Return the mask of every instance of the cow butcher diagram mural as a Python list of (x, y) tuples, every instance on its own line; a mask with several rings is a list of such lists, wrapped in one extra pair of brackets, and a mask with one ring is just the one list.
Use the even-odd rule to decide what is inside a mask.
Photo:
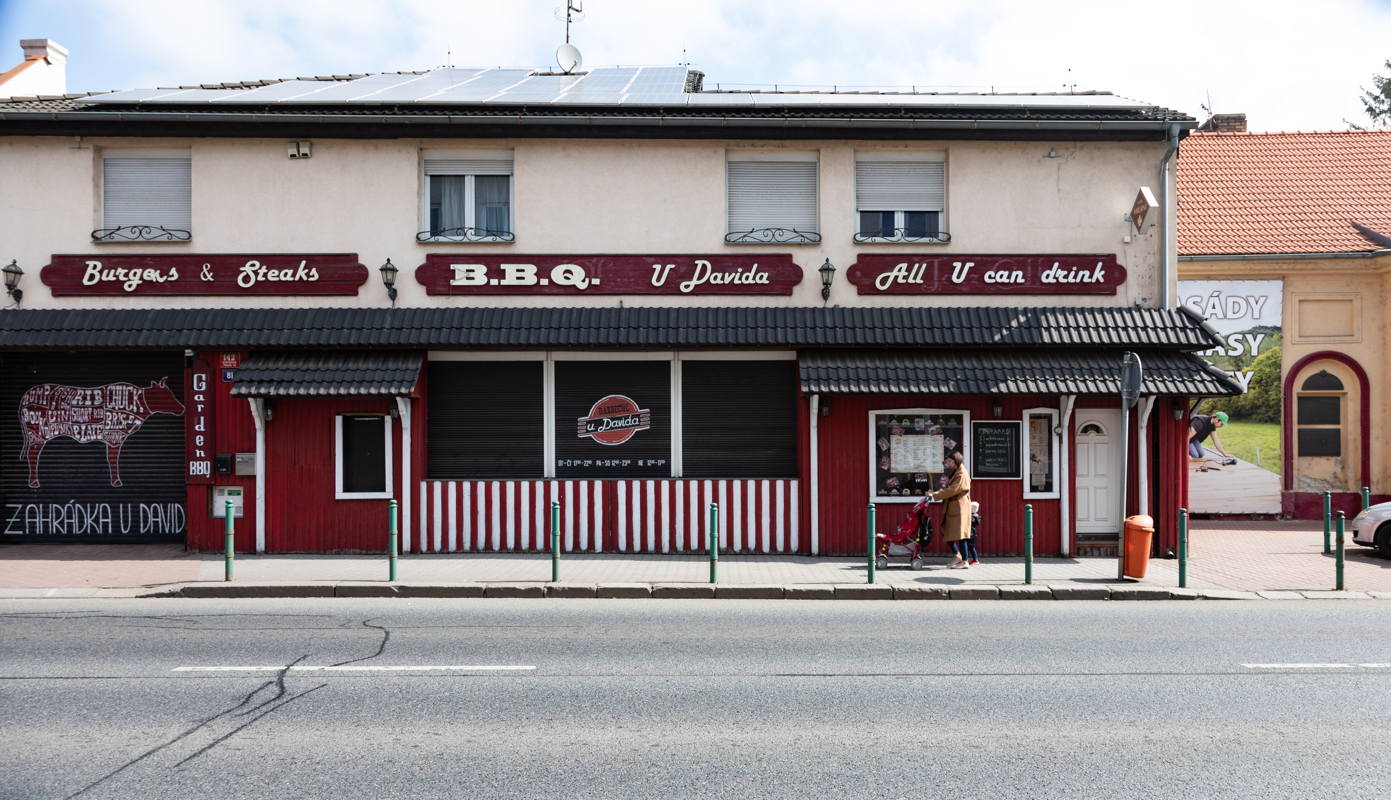
[(29, 487), (40, 488), (39, 467), (42, 451), (50, 440), (65, 436), (83, 444), (98, 442), (105, 444), (111, 487), (122, 487), (119, 462), (121, 451), (126, 439), (135, 434), (152, 414), (161, 413), (182, 416), (184, 408), (168, 387), (166, 377), (143, 388), (130, 383), (115, 383), (94, 387), (80, 387), (46, 384), (31, 387), (21, 398), (19, 412), (23, 441), (20, 457), (28, 461)]
[(185, 453), (188, 381), (182, 352), (112, 352), (100, 355), (52, 352), (0, 353), (0, 535), (7, 539), (89, 542), (172, 540), (185, 534), (188, 514)]

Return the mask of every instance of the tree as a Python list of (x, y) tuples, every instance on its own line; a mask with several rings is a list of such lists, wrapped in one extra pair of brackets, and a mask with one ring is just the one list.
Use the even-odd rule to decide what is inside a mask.
[(1271, 347), (1260, 354), (1253, 362), (1251, 368), (1251, 380), (1246, 394), (1231, 397), (1215, 398), (1204, 404), (1203, 413), (1210, 413), (1220, 410), (1228, 412), (1233, 419), (1253, 422), (1280, 423), (1282, 386), (1280, 373), (1281, 361), (1281, 351), (1279, 347)]
[(1362, 88), (1362, 100), (1367, 115), (1370, 119), (1373, 126), (1382, 127), (1391, 127), (1391, 59), (1385, 62), (1388, 73), (1384, 75), (1375, 73), (1372, 78), (1374, 89)]

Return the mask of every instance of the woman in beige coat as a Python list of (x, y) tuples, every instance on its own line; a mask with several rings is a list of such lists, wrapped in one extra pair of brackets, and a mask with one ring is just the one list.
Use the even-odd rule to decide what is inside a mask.
[(968, 568), (965, 542), (971, 537), (970, 478), (964, 467), (964, 456), (959, 452), (953, 452), (946, 461), (949, 483), (945, 488), (932, 493), (932, 499), (944, 503), (942, 529), (943, 539), (949, 543), (955, 559), (947, 565), (951, 568)]

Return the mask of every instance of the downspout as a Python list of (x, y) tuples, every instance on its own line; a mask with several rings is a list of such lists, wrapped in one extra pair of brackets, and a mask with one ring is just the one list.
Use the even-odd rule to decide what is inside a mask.
[(255, 425), (256, 437), (255, 466), (255, 486), (256, 498), (255, 519), (256, 553), (265, 552), (266, 480), (266, 426), (264, 398), (247, 398)]
[(1175, 170), (1171, 168), (1171, 162), (1179, 147), (1179, 127), (1177, 123), (1169, 125), (1169, 146), (1160, 163), (1159, 176), (1161, 215), (1163, 229), (1160, 241), (1161, 284), (1159, 308), (1166, 309), (1171, 305), (1171, 279), (1175, 286), (1177, 280), (1176, 269), (1177, 232), (1176, 225), (1176, 191)]
[(1138, 504), (1137, 513), (1141, 515), (1149, 515), (1149, 468), (1148, 423), (1157, 398), (1153, 396), (1141, 397), (1138, 424), (1138, 445), (1137, 449), (1138, 469)]
[(810, 551), (812, 556), (819, 555), (819, 451), (818, 428), (820, 404), (818, 394), (812, 394), (810, 397), (809, 438), (810, 461), (809, 480), (810, 532), (811, 544)]
[(1060, 483), (1060, 552), (1063, 557), (1070, 556), (1070, 536), (1072, 527), (1071, 506), (1072, 484), (1071, 479), (1069, 450), (1068, 446), (1072, 415), (1076, 397), (1072, 395), (1064, 395), (1061, 399), (1061, 413), (1059, 426), (1060, 472), (1058, 479)]
[(411, 500), (414, 488), (411, 484), (412, 450), (412, 435), (410, 398), (398, 396), (395, 399), (399, 413), (402, 429), (402, 454), (400, 499), (400, 529), (402, 533), (402, 552), (410, 553), (411, 539)]

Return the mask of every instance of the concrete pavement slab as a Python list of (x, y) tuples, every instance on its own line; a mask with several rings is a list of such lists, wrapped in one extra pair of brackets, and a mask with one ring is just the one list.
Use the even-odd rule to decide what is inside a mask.
[(1202, 590), (1187, 588), (1170, 588), (1168, 591), (1170, 600), (1196, 600), (1201, 598), (1202, 594)]
[(768, 584), (746, 584), (742, 585), (716, 585), (715, 597), (721, 599), (784, 599), (785, 595), (783, 586)]
[(1111, 589), (1107, 586), (1062, 585), (1052, 584), (1050, 588), (1054, 598), (1058, 600), (1109, 600)]
[(893, 599), (894, 593), (894, 588), (887, 584), (836, 584), (835, 589), (836, 599), (865, 600)]
[(1343, 600), (1371, 599), (1370, 595), (1364, 592), (1356, 591), (1305, 591), (1301, 593), (1308, 599)]
[(546, 586), (546, 596), (556, 598), (597, 598), (597, 584), (583, 583), (551, 583)]
[(601, 598), (626, 599), (647, 598), (652, 596), (652, 588), (650, 584), (642, 583), (599, 583), (596, 588), (596, 597)]
[(1170, 600), (1169, 589), (1162, 587), (1140, 586), (1112, 586), (1110, 599), (1115, 600)]
[(539, 583), (493, 583), (484, 585), (484, 597), (517, 598), (540, 598), (546, 596), (546, 585)]
[(998, 589), (1000, 599), (1011, 600), (1053, 600), (1054, 596), (1050, 588), (1046, 586), (1026, 585), (1000, 585)]
[(835, 589), (833, 585), (825, 584), (794, 584), (784, 586), (784, 598), (791, 600), (830, 600), (835, 599)]
[(192, 584), (182, 587), (180, 595), (186, 597), (217, 598), (250, 598), (255, 597), (268, 598), (334, 597), (334, 588), (333, 584), (259, 584), (230, 582), (219, 584)]
[(401, 597), (438, 598), (479, 598), (484, 596), (485, 588), (483, 584), (475, 583), (463, 584), (404, 584), (399, 587), (397, 594)]
[(1302, 593), (1295, 591), (1270, 590), (1256, 592), (1262, 599), (1281, 600), (1300, 600), (1305, 599)]
[(716, 586), (712, 584), (686, 583), (659, 583), (652, 586), (652, 597), (660, 599), (708, 599), (716, 597)]
[(1374, 599), (1391, 599), (1391, 591), (1371, 591), (1367, 593)]
[(893, 588), (893, 597), (897, 600), (944, 600), (951, 598), (947, 587), (930, 585), (914, 584), (896, 584)]
[(964, 586), (953, 586), (949, 587), (950, 599), (955, 600), (973, 600), (998, 599), (1000, 595), (999, 587), (990, 585), (968, 585)]
[(334, 597), (370, 597), (374, 598), (387, 597), (395, 597), (399, 595), (399, 586), (391, 583), (341, 583), (334, 586)]
[(1246, 591), (1222, 590), (1200, 590), (1199, 595), (1200, 599), (1209, 600), (1250, 600), (1261, 599), (1258, 593)]

